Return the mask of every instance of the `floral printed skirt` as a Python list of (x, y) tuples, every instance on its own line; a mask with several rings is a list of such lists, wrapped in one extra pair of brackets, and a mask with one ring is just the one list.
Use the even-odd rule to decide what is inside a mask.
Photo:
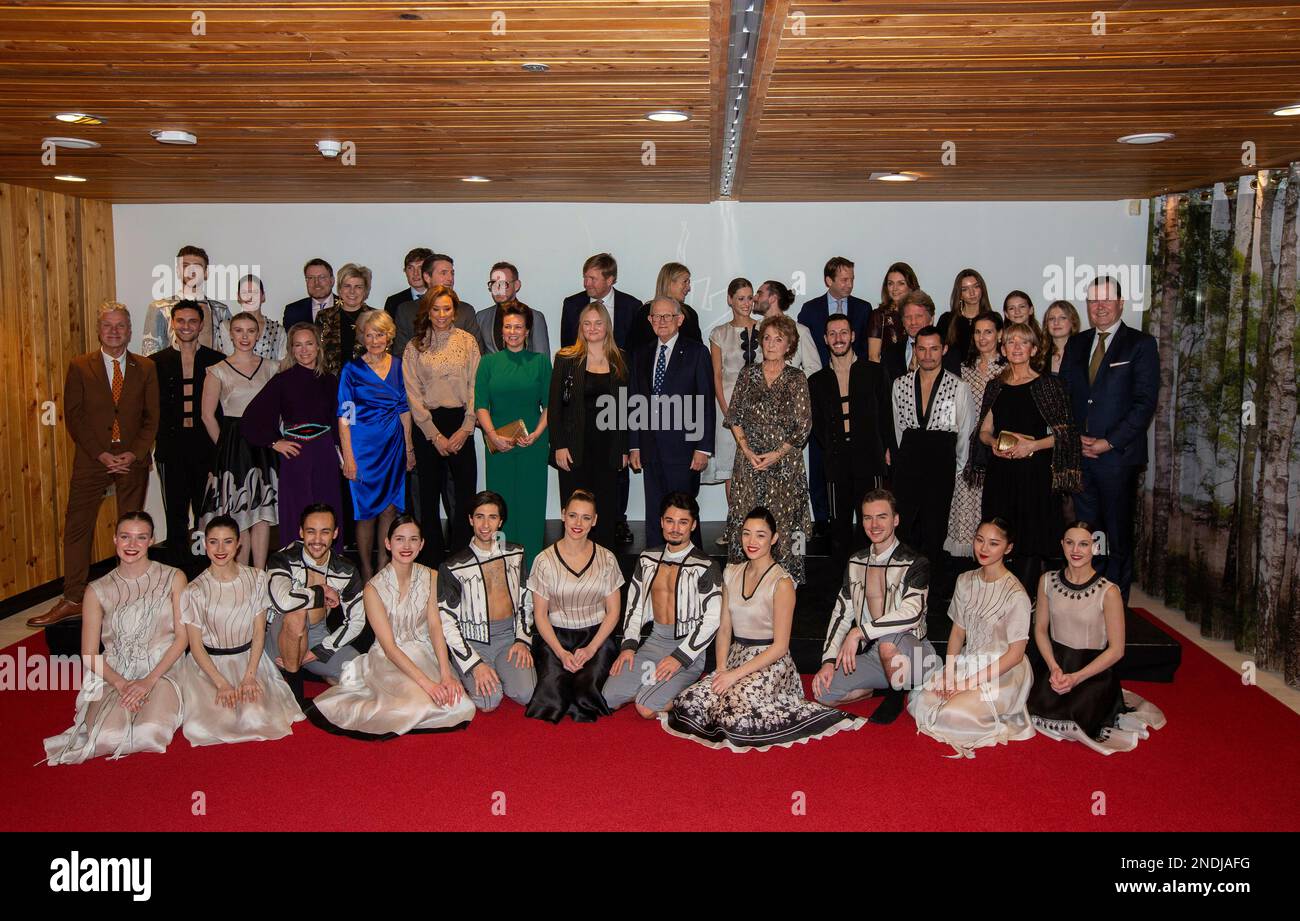
[[(753, 750), (764, 751), (773, 746), (785, 747), (826, 737), (843, 730), (855, 730), (866, 724), (865, 720), (807, 699), (796, 666), (787, 653), (775, 663), (743, 678), (721, 695), (714, 692), (711, 683), (716, 672), (707, 674), (678, 695), (671, 711), (661, 717), (663, 728), (671, 734), (690, 739), (713, 748), (743, 752)], [(768, 648), (770, 640), (757, 642), (733, 638), (727, 657), (727, 669), (738, 668)]]

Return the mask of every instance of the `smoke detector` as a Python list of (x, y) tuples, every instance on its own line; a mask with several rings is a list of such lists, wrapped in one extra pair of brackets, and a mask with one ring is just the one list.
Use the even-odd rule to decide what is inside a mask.
[(341, 142), (334, 140), (321, 140), (316, 142), (316, 146), (322, 156), (333, 159), (341, 153), (342, 146)]

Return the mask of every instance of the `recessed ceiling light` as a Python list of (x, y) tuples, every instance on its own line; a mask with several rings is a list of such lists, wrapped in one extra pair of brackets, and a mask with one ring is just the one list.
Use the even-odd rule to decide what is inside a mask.
[(167, 129), (165, 130), (154, 130), (150, 132), (151, 136), (161, 143), (183, 145), (191, 145), (197, 143), (197, 137), (188, 131)]
[(1293, 116), (1300, 115), (1300, 103), (1296, 103), (1296, 104), (1285, 106), (1273, 111), (1273, 116)]
[(671, 123), (688, 121), (690, 117), (687, 113), (676, 110), (657, 110), (649, 113), (645, 116), (648, 120), (659, 122)]
[(51, 144), (56, 147), (68, 149), (90, 149), (97, 148), (101, 146), (98, 142), (83, 139), (68, 137), (47, 137), (42, 140), (42, 145)]
[(66, 112), (57, 114), (53, 118), (62, 122), (81, 125), (100, 125), (104, 123), (104, 118), (99, 116), (78, 112)]
[(920, 177), (913, 173), (902, 171), (888, 171), (886, 172), (874, 172), (870, 174), (869, 180), (874, 180), (892, 182), (911, 182), (916, 181)]
[(474, 175), (472, 176), (462, 177), (461, 181), (483, 183), (492, 181), (491, 179), (483, 176)]
[(1163, 142), (1173, 138), (1174, 134), (1170, 132), (1149, 132), (1145, 133), (1138, 133), (1127, 135), (1117, 138), (1118, 142), (1127, 144), (1140, 145), (1154, 144)]
[(56, 180), (71, 182), (83, 182), (88, 181), (83, 177), (70, 174), (62, 174), (54, 177)]
[(541, 73), (550, 70), (549, 66), (543, 63), (525, 63), (521, 65), (523, 70), (532, 73)]

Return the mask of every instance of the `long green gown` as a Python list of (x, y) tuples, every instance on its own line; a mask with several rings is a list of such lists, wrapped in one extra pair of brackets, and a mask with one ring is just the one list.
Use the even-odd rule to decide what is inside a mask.
[[(548, 435), (544, 433), (533, 445), (494, 454), (485, 449), (486, 487), (502, 495), (507, 503), (508, 516), (504, 530), (507, 540), (521, 544), (525, 548), (524, 572), (528, 571), (533, 559), (543, 548), (548, 476)], [(514, 352), (507, 349), (484, 356), (478, 367), (475, 385), (475, 408), (487, 410), (494, 427), (503, 426), (521, 418), (530, 432), (535, 431), (549, 396), (551, 365), (549, 356), (525, 350)]]

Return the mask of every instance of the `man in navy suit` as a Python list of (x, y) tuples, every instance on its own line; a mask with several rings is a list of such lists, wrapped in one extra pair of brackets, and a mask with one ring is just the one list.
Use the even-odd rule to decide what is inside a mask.
[(313, 258), (305, 264), (303, 271), (308, 296), (287, 305), (284, 310), (283, 324), (287, 332), (295, 324), (301, 322), (314, 322), (320, 311), (334, 304), (334, 274), (330, 263), (321, 258)]
[(427, 289), (423, 282), (422, 271), (423, 261), (434, 254), (428, 247), (416, 247), (407, 253), (404, 262), (404, 271), (408, 286), (389, 296), (386, 300), (384, 306), (385, 311), (395, 318), (399, 307), (408, 302), (422, 298)]
[[(862, 361), (867, 359), (867, 328), (872, 309), (868, 302), (850, 295), (854, 286), (854, 263), (840, 255), (829, 259), (824, 268), (824, 280), (827, 287), (826, 294), (806, 302), (800, 309), (798, 321), (807, 327), (817, 348), (823, 368), (829, 365), (830, 353), (825, 341), (825, 330), (828, 317), (835, 314), (842, 314), (848, 317), (854, 336), (854, 352)], [(828, 531), (830, 512), (827, 488), (824, 476), (824, 460), (820, 446), (815, 440), (809, 442), (809, 490), (816, 534), (825, 535)]]
[[(635, 319), (642, 306), (638, 299), (614, 288), (618, 272), (617, 261), (608, 253), (599, 253), (588, 258), (583, 265), (583, 291), (568, 297), (563, 301), (559, 348), (571, 346), (576, 342), (579, 331), (579, 318), (583, 309), (594, 300), (602, 302), (611, 317), (615, 342), (624, 353), (625, 359), (630, 363), (632, 356), (628, 351), (629, 340)], [(630, 483), (628, 468), (624, 467), (619, 474), (619, 519), (614, 528), (615, 539), (623, 544), (631, 543), (632, 535), (626, 521), (626, 512)]]
[(1119, 587), (1127, 604), (1132, 577), (1133, 535), (1135, 499), (1138, 478), (1148, 460), (1147, 431), (1155, 411), (1159, 385), (1159, 358), (1156, 338), (1122, 323), (1123, 298), (1119, 282), (1107, 275), (1096, 278), (1088, 289), (1087, 310), (1092, 329), (1073, 335), (1067, 342), (1059, 374), (1068, 391), (1074, 420), (1080, 431), (1083, 449), (1083, 491), (1074, 497), (1075, 516), (1105, 533), (1105, 566), (1099, 560), (1095, 567)]
[[(651, 303), (650, 318), (656, 333), (656, 340), (636, 352), (632, 358), (631, 387), (635, 402), (646, 407), (641, 420), (629, 419), (629, 460), (631, 468), (644, 473), (647, 547), (665, 544), (656, 513), (664, 496), (677, 490), (698, 498), (700, 475), (714, 449), (715, 404), (712, 361), (708, 347), (679, 335), (684, 319), (680, 304), (672, 298), (658, 297)], [(696, 546), (702, 546), (697, 523), (692, 538)]]

